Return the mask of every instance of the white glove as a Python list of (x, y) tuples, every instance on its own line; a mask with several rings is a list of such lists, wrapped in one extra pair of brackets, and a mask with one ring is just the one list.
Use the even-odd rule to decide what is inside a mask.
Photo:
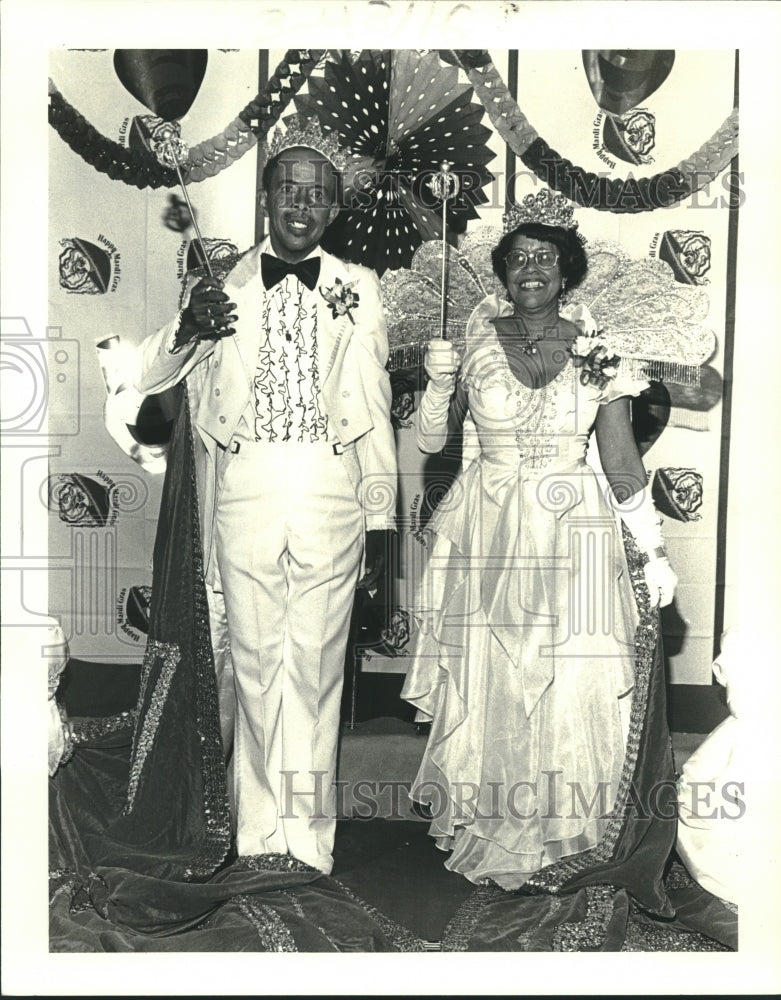
[(651, 607), (665, 607), (672, 603), (678, 579), (666, 556), (649, 559), (644, 568), (644, 574), (650, 597)]
[(455, 387), (456, 375), (461, 363), (460, 355), (451, 343), (440, 338), (432, 338), (429, 342), (423, 363), (424, 369), (430, 380), (441, 392), (447, 390), (449, 396)]
[(437, 453), (443, 449), (447, 440), (449, 407), (456, 382), (456, 374), (461, 363), (460, 355), (452, 344), (440, 338), (433, 338), (429, 343), (423, 362), (424, 369), (430, 380), (421, 399), (416, 418), (416, 442), (419, 449), (427, 453)]
[(649, 488), (646, 486), (621, 504), (613, 498), (612, 504), (641, 550), (645, 551), (648, 556), (648, 561), (644, 567), (644, 573), (650, 596), (651, 607), (664, 607), (672, 603), (677, 582), (677, 577), (670, 564), (664, 546), (664, 540), (661, 528), (662, 522), (653, 504)]

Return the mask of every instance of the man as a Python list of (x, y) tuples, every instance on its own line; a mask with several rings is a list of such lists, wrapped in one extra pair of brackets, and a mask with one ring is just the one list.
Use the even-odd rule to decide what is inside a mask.
[[(385, 367), (388, 350), (378, 279), (370, 269), (340, 261), (319, 248), (323, 232), (339, 210), (338, 150), (311, 124), (294, 123), (272, 146), (263, 177), (263, 200), (270, 236), (241, 257), (223, 282), (209, 277), (187, 286), (180, 316), (142, 344), (142, 373), (137, 389), (153, 394), (186, 378), (191, 413), (207, 584), (224, 599), (235, 692), (234, 783), (238, 855), (287, 853), (327, 873), (331, 872), (335, 817), (335, 772), (341, 690), (349, 621), (364, 547), (366, 570), (358, 585), (373, 588), (382, 568), (386, 536), (395, 512), (396, 458), (390, 418), (391, 392)], [(219, 682), (223, 703), (230, 692), (224, 678)]]

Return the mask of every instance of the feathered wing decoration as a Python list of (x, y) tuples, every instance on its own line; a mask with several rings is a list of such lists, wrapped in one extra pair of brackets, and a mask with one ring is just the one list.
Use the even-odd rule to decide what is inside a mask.
[(698, 385), (700, 368), (714, 353), (716, 346), (715, 333), (702, 324), (709, 310), (709, 297), (703, 289), (678, 283), (669, 265), (663, 261), (646, 258), (632, 258), (622, 246), (612, 241), (593, 240), (586, 246), (589, 268), (585, 280), (565, 300), (567, 305), (585, 305), (594, 317), (601, 340), (620, 357), (623, 369), (634, 377), (687, 385)]
[(447, 203), (448, 234), (464, 231), (467, 222), (478, 218), (475, 207), (488, 201), (482, 188), (493, 178), (484, 165), (496, 155), (485, 146), (492, 130), (481, 124), (485, 109), (474, 101), (471, 85), (459, 81), (459, 72), (454, 66), (443, 66), (435, 52), (364, 50), (355, 58), (346, 52), (325, 64), (323, 77), (310, 77), (308, 94), (295, 97), (298, 113), (317, 117), (324, 131), (337, 133), (340, 146), (350, 148), (352, 158), (346, 177), (346, 207), (328, 229), (322, 245), (343, 258), (372, 267), (378, 273), (410, 266), (415, 249), (425, 240), (442, 239), (442, 201), (426, 186), (445, 160), (452, 164), (452, 172), (460, 181), (459, 194)]
[[(677, 283), (670, 267), (664, 261), (632, 258), (622, 246), (610, 241), (593, 240), (587, 246), (589, 270), (584, 282), (564, 298), (563, 307), (586, 306), (594, 319), (600, 339), (620, 357), (622, 370), (631, 376), (686, 385), (698, 385), (701, 366), (713, 355), (716, 345), (715, 334), (703, 324), (709, 308), (708, 294), (701, 288)], [(414, 254), (410, 269), (384, 274), (382, 282), (391, 351), (390, 370), (419, 365), (433, 331), (439, 330), (440, 290), (442, 249), (440, 241), (424, 242)], [(501, 237), (499, 229), (482, 225), (467, 235), (459, 249), (448, 246), (446, 272), (446, 334), (456, 347), (463, 348), (466, 325), (472, 310), (486, 295), (497, 292), (503, 297), (505, 290), (493, 273), (490, 253)]]
[[(421, 365), (429, 339), (438, 334), (440, 323), (442, 244), (439, 240), (422, 243), (415, 252), (410, 268), (385, 273), (381, 280), (390, 349), (389, 371)], [(467, 234), (460, 249), (447, 245), (445, 319), (447, 337), (459, 350), (463, 350), (467, 323), (473, 309), (486, 296), (495, 292), (504, 293), (504, 288), (493, 273), (490, 252), (502, 234), (492, 227), (480, 226)]]

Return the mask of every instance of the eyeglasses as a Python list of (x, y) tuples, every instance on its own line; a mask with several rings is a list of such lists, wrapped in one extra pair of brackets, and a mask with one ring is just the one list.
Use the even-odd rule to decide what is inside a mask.
[(544, 249), (538, 249), (534, 251), (528, 252), (521, 250), (512, 250), (505, 257), (505, 262), (508, 268), (513, 270), (525, 268), (530, 259), (539, 267), (546, 270), (554, 267), (559, 259), (559, 254), (552, 250)]

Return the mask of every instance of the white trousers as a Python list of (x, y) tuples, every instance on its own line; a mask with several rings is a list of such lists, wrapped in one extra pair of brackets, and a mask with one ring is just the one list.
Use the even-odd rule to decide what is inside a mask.
[(335, 777), (341, 696), (348, 631), (363, 544), (363, 513), (341, 457), (323, 442), (304, 444), (243, 441), (227, 468), (217, 507), (216, 544), (225, 603), (236, 697), (236, 716), (233, 763), (238, 854), (288, 853), (328, 874), (332, 869), (336, 806)]

